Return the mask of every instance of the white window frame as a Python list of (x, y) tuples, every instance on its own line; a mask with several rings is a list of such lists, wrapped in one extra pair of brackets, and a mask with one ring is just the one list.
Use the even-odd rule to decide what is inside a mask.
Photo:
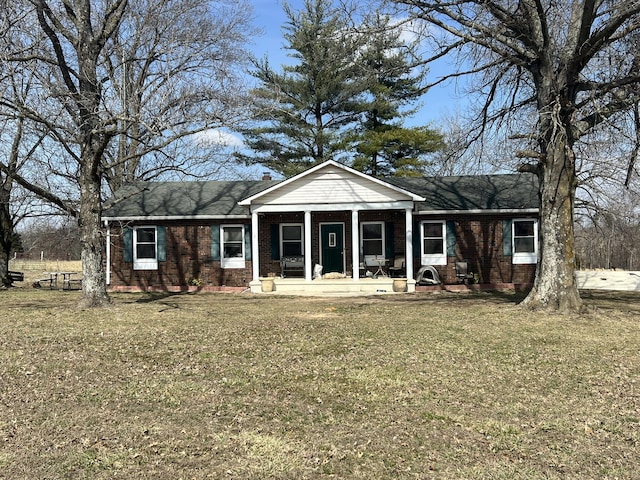
[[(245, 247), (245, 225), (241, 224), (227, 224), (220, 226), (220, 252), (221, 268), (227, 269), (240, 268), (245, 268), (245, 260), (246, 256)], [(241, 238), (240, 242), (242, 255), (237, 257), (225, 257), (225, 230), (232, 228), (241, 228)], [(233, 243), (232, 241), (227, 243)]]
[[(385, 230), (385, 221), (367, 221), (360, 223), (360, 251), (362, 252), (365, 264), (365, 265), (370, 266), (379, 266), (377, 259), (385, 258), (386, 247)], [(364, 252), (364, 246), (365, 242), (364, 235), (364, 225), (380, 225), (381, 235), (381, 250), (380, 254), (373, 255), (369, 254), (365, 255)]]
[[(445, 220), (425, 220), (420, 222), (420, 245), (421, 263), (423, 266), (430, 265), (447, 265), (447, 229)], [(442, 227), (442, 253), (434, 254), (427, 254), (424, 247), (425, 241), (425, 224), (440, 224)], [(434, 239), (440, 237), (428, 237)]]
[[(299, 227), (301, 236), (300, 240), (301, 248), (301, 255), (304, 256), (304, 223), (282, 223), (279, 227), (279, 236), (280, 246), (279, 244), (281, 258), (287, 256), (291, 256), (284, 253), (284, 243), (288, 243), (285, 241), (283, 231), (284, 227)], [(287, 241), (292, 243), (294, 241)]]
[[(158, 270), (158, 232), (156, 226), (146, 225), (142, 225), (133, 227), (133, 239), (132, 243), (133, 253), (132, 251), (133, 259), (133, 270)], [(154, 229), (154, 248), (155, 256), (152, 258), (138, 258), (138, 244), (151, 244), (151, 242), (138, 242), (138, 230)]]
[[(530, 218), (520, 218), (518, 219), (513, 219), (511, 229), (512, 255), (512, 264), (537, 264), (539, 247), (538, 242), (538, 220)], [(516, 222), (533, 222), (533, 236), (534, 252), (516, 252)]]

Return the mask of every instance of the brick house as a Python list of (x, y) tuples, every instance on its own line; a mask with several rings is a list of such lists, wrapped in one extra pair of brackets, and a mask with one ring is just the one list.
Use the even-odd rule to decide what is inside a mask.
[[(180, 182), (150, 182), (127, 185), (105, 204), (103, 218), (107, 231), (107, 282), (112, 290), (183, 290), (193, 286), (208, 290), (249, 288), (255, 292), (262, 291), (261, 278), (276, 278), (277, 290), (327, 288), (329, 277), (342, 283), (335, 288), (344, 291), (356, 286), (359, 291), (383, 291), (384, 280), (396, 275), (406, 279), (406, 291), (414, 291), (417, 283), (450, 285), (466, 282), (497, 286), (526, 286), (533, 282), (538, 254), (538, 181), (532, 174), (377, 179), (329, 160), (287, 180)], [(324, 276), (320, 277), (317, 265), (321, 265)]]

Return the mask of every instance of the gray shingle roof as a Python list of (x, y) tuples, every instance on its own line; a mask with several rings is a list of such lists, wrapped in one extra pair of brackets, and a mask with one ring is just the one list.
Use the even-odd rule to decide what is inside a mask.
[(259, 192), (279, 182), (273, 181), (195, 181), (193, 182), (144, 182), (129, 184), (121, 189), (106, 203), (102, 218), (115, 218), (120, 219), (150, 217), (210, 217), (233, 216), (249, 216), (251, 212), (245, 207), (238, 206), (238, 201)]
[[(130, 184), (120, 190), (105, 205), (102, 218), (111, 219), (173, 218), (206, 217), (215, 218), (250, 215), (248, 208), (237, 205), (239, 201), (256, 194), (280, 182), (277, 181), (207, 181), (203, 182), (151, 182)], [(409, 178), (396, 178), (384, 179), (389, 183), (424, 197), (426, 201), (418, 205), (418, 211), (462, 211), (539, 209), (537, 178), (531, 174)]]
[(538, 180), (535, 175), (527, 173), (515, 174), (464, 176), (411, 178), (393, 178), (386, 180), (390, 183), (420, 195), (427, 200), (418, 205), (418, 211), (467, 211), (490, 210), (510, 210), (535, 209), (539, 208), (538, 185)]

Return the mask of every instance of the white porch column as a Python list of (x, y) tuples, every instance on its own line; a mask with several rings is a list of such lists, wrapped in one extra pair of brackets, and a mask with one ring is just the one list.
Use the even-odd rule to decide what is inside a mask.
[(359, 280), (359, 223), (359, 210), (353, 210), (352, 213), (351, 237), (352, 257), (352, 276), (353, 280)]
[(413, 222), (412, 209), (408, 207), (405, 211), (405, 220), (406, 228), (405, 226), (406, 233), (405, 258), (406, 276), (408, 280), (413, 280), (414, 269), (413, 264), (413, 260), (414, 256), (413, 251)]
[(259, 280), (260, 264), (259, 257), (259, 228), (258, 213), (252, 212), (251, 238), (252, 252), (252, 269), (253, 281), (258, 282)]
[(312, 234), (311, 211), (304, 211), (304, 243), (305, 253), (304, 257), (305, 261), (305, 281), (312, 281), (313, 266), (312, 261)]

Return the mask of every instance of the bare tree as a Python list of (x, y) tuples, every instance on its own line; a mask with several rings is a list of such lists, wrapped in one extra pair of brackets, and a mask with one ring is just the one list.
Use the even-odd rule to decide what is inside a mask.
[(415, 0), (395, 0), (396, 5), (408, 6), (410, 17), (432, 24), (433, 41), (438, 47), (434, 59), (455, 51), (464, 55), (465, 72), (454, 72), (451, 76), (469, 73), (478, 75), (480, 90), (486, 95), (481, 117), (483, 125), (502, 121), (514, 112), (534, 114), (537, 121), (535, 131), (531, 135), (531, 148), (520, 152), (521, 157), (534, 160), (521, 168), (536, 173), (540, 178), (541, 254), (533, 289), (523, 303), (532, 308), (540, 307), (569, 311), (579, 309), (581, 301), (575, 280), (574, 200), (578, 183), (575, 147), (577, 141), (590, 135), (600, 124), (633, 107), (639, 94), (640, 76), (640, 55), (627, 39), (640, 30), (640, 3), (636, 0), (452, 0), (448, 2)]
[(124, 0), (15, 0), (22, 6), (20, 20), (14, 24), (6, 47), (8, 64), (14, 65), (14, 75), (34, 75), (39, 83), (23, 103), (4, 96), (0, 98), (2, 109), (17, 112), (48, 133), (38, 152), (36, 163), (30, 163), (23, 172), (12, 174), (15, 181), (78, 219), (82, 250), (83, 278), (83, 306), (98, 306), (108, 302), (103, 266), (104, 240), (100, 225), (104, 178), (114, 189), (123, 181), (150, 174), (154, 169), (162, 171), (177, 167), (175, 158), (165, 154), (172, 146), (194, 133), (225, 124), (226, 116), (231, 116), (238, 90), (237, 82), (232, 96), (228, 96), (233, 80), (234, 60), (241, 58), (248, 8), (239, 0), (211, 3), (204, 0), (150, 0), (139, 2)]

